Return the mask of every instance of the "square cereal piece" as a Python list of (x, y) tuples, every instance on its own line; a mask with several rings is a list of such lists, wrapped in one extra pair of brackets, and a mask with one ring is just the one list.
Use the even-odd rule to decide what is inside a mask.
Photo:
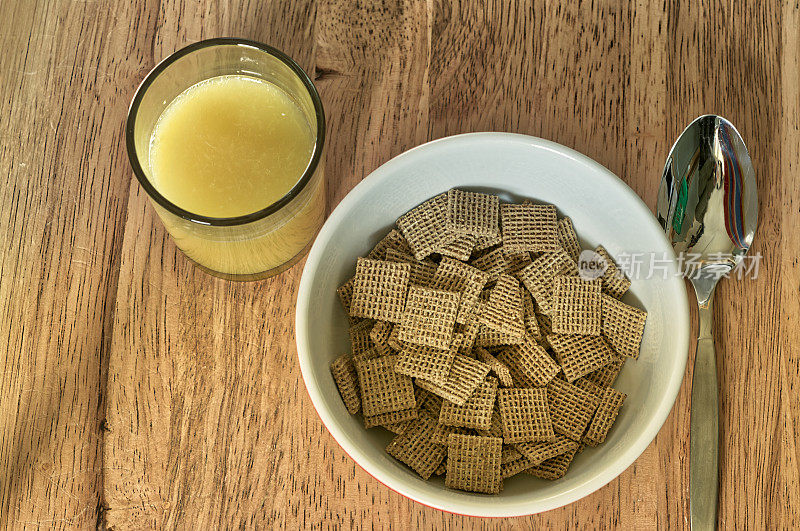
[(519, 281), (510, 275), (502, 274), (491, 292), (489, 302), (483, 305), (478, 317), (479, 322), (491, 329), (506, 335), (517, 338), (521, 337), (524, 333), (523, 310)]
[(336, 359), (331, 363), (330, 370), (348, 412), (352, 414), (356, 414), (360, 410), (361, 402), (357, 373), (350, 355), (345, 354)]
[(522, 371), (515, 359), (517, 355), (513, 349), (509, 347), (496, 351), (494, 354), (497, 360), (508, 368), (511, 377), (515, 385), (510, 387), (518, 387), (522, 386), (529, 387), (536, 387), (526, 375)]
[(464, 338), (462, 342), (462, 348), (472, 348), (478, 333), (480, 325), (475, 319), (466, 324), (457, 324), (455, 330), (457, 332), (461, 332)]
[[(503, 253), (506, 258), (509, 262), (509, 269), (513, 267), (513, 263), (527, 260), (529, 263), (533, 254), (529, 251), (520, 251), (515, 249), (511, 249), (504, 245), (501, 245), (499, 248)], [(537, 255), (541, 253), (532, 253)]]
[(443, 193), (428, 200), (397, 219), (397, 225), (413, 250), (413, 254), (418, 260), (422, 260), (434, 252), (435, 248), (441, 248), (454, 241), (459, 236), (449, 231), (446, 226), (447, 194)]
[(528, 251), (537, 252), (547, 252), (554, 251), (559, 248), (558, 239), (558, 224), (555, 206), (543, 204), (502, 204), (501, 209), (501, 226), (503, 242), (503, 246), (507, 251), (514, 252)]
[(477, 358), (473, 351), (474, 345), (474, 338), (467, 335), (466, 327), (462, 325), (456, 325), (456, 329), (454, 333), (451, 345), (452, 347), (456, 348), (458, 354), (459, 354), (473, 358)]
[(585, 280), (579, 277), (561, 275), (554, 278), (552, 302), (552, 332), (559, 334), (575, 334), (599, 336), (601, 332), (602, 316), (602, 310), (601, 297), (602, 283), (599, 279)]
[(497, 377), (501, 386), (505, 387), (513, 387), (514, 383), (513, 378), (509, 369), (505, 364), (501, 362), (485, 349), (481, 347), (476, 347), (474, 350), (476, 354), (476, 358), (490, 367), (490, 372), (494, 373)]
[(434, 253), (453, 258), (462, 261), (468, 261), (474, 249), (475, 244), (477, 240), (477, 236), (469, 235), (459, 235), (454, 239), (446, 244), (438, 246), (433, 249)]
[(360, 318), (350, 315), (350, 310), (353, 294), (354, 278), (351, 278), (336, 290), (343, 308), (351, 325), (356, 324), (360, 319)]
[(613, 384), (622, 368), (626, 358), (615, 355), (614, 359), (611, 362), (595, 371), (585, 375), (586, 379), (591, 381), (601, 387), (607, 387)]
[(414, 419), (407, 420), (395, 423), (387, 424), (382, 425), (382, 427), (391, 432), (397, 435), (401, 434), (409, 427), (411, 423)]
[(513, 444), (503, 444), (501, 455), (501, 464), (505, 464), (514, 461), (523, 456), (516, 448)]
[(427, 264), (435, 266), (437, 264), (430, 258), (426, 258), (422, 260), (417, 260), (413, 254), (413, 252), (402, 252), (392, 248), (386, 249), (384, 261), (399, 263), (405, 263), (414, 264), (418, 263)]
[(458, 405), (463, 405), (478, 386), (485, 378), (490, 370), (488, 366), (474, 359), (457, 354), (448, 375), (442, 385), (422, 379), (415, 380), (418, 386)]
[(547, 337), (552, 334), (552, 322), (551, 317), (547, 315), (538, 311), (538, 307), (536, 316), (540, 331), (541, 335), (540, 343), (545, 347), (549, 348), (549, 344), (547, 340)]
[(386, 252), (390, 249), (403, 253), (407, 253), (409, 254), (413, 252), (409, 244), (399, 231), (392, 229), (385, 237), (378, 242), (372, 250), (368, 253), (367, 258), (378, 260), (382, 260), (386, 259)]
[(378, 426), (386, 427), (393, 425), (401, 424), (405, 425), (414, 419), (418, 418), (419, 414), (417, 408), (410, 408), (401, 410), (369, 416), (364, 416), (364, 424), (367, 429)]
[(543, 253), (531, 264), (518, 273), (520, 279), (532, 295), (541, 312), (549, 315), (552, 310), (552, 299), (553, 285), (555, 277), (560, 275), (577, 276), (578, 272), (576, 264), (563, 249), (559, 248), (555, 251)]
[(605, 441), (605, 439), (619, 412), (627, 396), (626, 394), (609, 387), (607, 387), (601, 400), (594, 417), (590, 423), (583, 440), (588, 445), (595, 446)]
[(387, 343), (375, 343), (373, 348), (378, 355), (379, 356), (392, 355), (398, 353)]
[(490, 237), (499, 235), (499, 200), (498, 196), (452, 189), (447, 192), (447, 226), (449, 230), (458, 234)]
[(516, 277), (522, 269), (530, 265), (532, 261), (530, 253), (526, 251), (527, 252), (512, 254), (507, 254), (506, 258), (508, 262), (508, 266), (505, 272), (506, 273)]
[(382, 321), (376, 321), (369, 332), (369, 336), (373, 344), (377, 345), (379, 344), (386, 345), (391, 334), (394, 324)]
[(400, 352), (394, 368), (396, 372), (415, 378), (420, 378), (442, 385), (445, 381), (456, 355), (456, 348), (444, 349), (437, 349), (432, 347), (410, 344), (406, 344)]
[(386, 448), (387, 453), (404, 463), (418, 473), (422, 478), (427, 480), (443, 461), (447, 453), (445, 447), (430, 441), (436, 426), (435, 421), (426, 417), (421, 417), (412, 421), (403, 433), (394, 438)]
[(413, 285), (409, 287), (405, 309), (400, 324), (399, 339), (405, 342), (442, 349), (449, 349), (453, 334), (460, 296), (455, 292), (431, 289)]
[(542, 338), (542, 334), (539, 325), (532, 296), (526, 289), (522, 288), (523, 314), (523, 320), (526, 332), (531, 338), (538, 341)]
[(496, 236), (478, 236), (477, 240), (475, 245), (474, 252), (478, 252), (483, 251), (501, 243), (502, 239), (499, 230)]
[(461, 293), (456, 321), (465, 324), (474, 319), (478, 298), (483, 288), (489, 280), (488, 274), (464, 263), (448, 257), (443, 257), (437, 269), (432, 282), (433, 288)]
[(396, 356), (383, 356), (378, 358), (366, 359), (356, 359), (355, 365), (358, 375), (362, 398), (362, 408), (365, 416), (372, 416), (416, 407), (412, 381), (409, 377), (395, 372), (394, 367), (396, 360)]
[(459, 427), (448, 426), (438, 423), (431, 437), (431, 441), (437, 444), (447, 445), (449, 435), (455, 433), (455, 434), (470, 435), (474, 434), (470, 429)]
[(479, 326), (475, 321), (469, 325), (456, 325), (454, 332), (451, 348), (456, 348), (459, 354), (460, 354), (474, 358), (476, 357), (472, 351), (478, 331)]
[(417, 403), (420, 414), (429, 417), (438, 423), (438, 420), (443, 402), (444, 399), (424, 389), (417, 387)]
[(547, 393), (549, 410), (554, 430), (559, 433), (577, 441), (581, 439), (596, 410), (599, 401), (595, 395), (561, 379), (555, 378), (547, 385)]
[(491, 428), (491, 417), (497, 393), (498, 379), (488, 376), (478, 386), (463, 405), (458, 405), (445, 399), (440, 414), (439, 423), (443, 425), (487, 430)]
[(500, 275), (507, 271), (510, 266), (509, 262), (502, 250), (499, 248), (490, 251), (483, 255), (470, 261), (470, 265), (488, 274), (489, 275), (488, 282), (496, 281)]
[(472, 359), (477, 359), (477, 356), (474, 350), (470, 350), (463, 352), (459, 351), (459, 354)]
[(552, 480), (560, 479), (564, 476), (579, 448), (576, 442), (575, 448), (543, 462), (524, 471), (525, 472), (541, 479)]
[(354, 316), (396, 323), (400, 322), (403, 314), (409, 283), (411, 266), (407, 264), (401, 264), (362, 258), (358, 258), (354, 282), (353, 295), (350, 312)]
[(430, 287), (437, 269), (436, 263), (427, 259), (418, 262), (413, 255), (399, 252), (393, 249), (387, 249), (386, 254), (386, 261), (398, 263), (408, 263), (411, 267), (409, 280), (409, 284), (414, 284), (426, 287)]
[(503, 440), (507, 443), (532, 442), (552, 441), (556, 438), (548, 411), (547, 392), (545, 388), (515, 388), (507, 389), (503, 388), (498, 391), (498, 408), (502, 422)]
[(438, 266), (434, 263), (426, 261), (411, 263), (411, 267), (410, 284), (414, 284), (425, 287), (431, 287)]
[(486, 430), (477, 429), (475, 430), (478, 435), (496, 437), (502, 438), (502, 421), (500, 417), (499, 413), (496, 407), (495, 407), (492, 413), (490, 429)]
[(508, 367), (517, 386), (528, 387), (542, 387), (546, 385), (560, 372), (561, 368), (538, 343), (526, 336), (521, 344), (512, 346), (503, 350), (498, 354), (497, 359)]
[(504, 480), (518, 474), (531, 467), (532, 463), (525, 456), (520, 454), (516, 459), (501, 464), (501, 476)]
[(371, 330), (374, 325), (374, 322), (370, 320), (363, 320), (349, 328), (349, 333), (353, 355), (357, 355), (362, 354), (374, 348), (374, 344), (370, 336)]
[(360, 354), (352, 356), (352, 362), (358, 373), (358, 366), (365, 361), (381, 357), (374, 348), (372, 348)]
[(647, 313), (639, 309), (624, 303), (604, 294), (602, 298), (602, 332), (616, 352), (620, 355), (636, 359), (638, 358), (646, 320)]
[(441, 476), (445, 475), (446, 471), (446, 457), (445, 459), (437, 468), (434, 472), (435, 477), (436, 476)]
[(387, 345), (393, 350), (398, 352), (402, 350), (404, 346), (403, 342), (399, 340), (399, 332), (400, 326), (394, 325), (387, 340)]
[(606, 339), (601, 336), (569, 335), (555, 334), (548, 336), (548, 341), (551, 346), (567, 380), (571, 382), (606, 365), (615, 359), (616, 355)]
[(599, 400), (601, 400), (605, 393), (605, 387), (602, 387), (584, 377), (581, 377), (572, 382), (571, 383), (592, 394)]
[(516, 443), (515, 446), (519, 452), (525, 456), (530, 462), (532, 466), (536, 466), (547, 460), (570, 451), (577, 449), (579, 443), (570, 439), (564, 435), (556, 434), (554, 441), (542, 442), (535, 443), (531, 442)]
[(558, 221), (558, 236), (559, 244), (576, 263), (578, 262), (581, 249), (578, 238), (571, 220), (568, 216)]
[(492, 347), (516, 345), (524, 339), (522, 336), (513, 336), (490, 328), (484, 325), (480, 324), (477, 329), (477, 332), (474, 343), (474, 347)]
[(630, 286), (631, 282), (624, 273), (620, 270), (611, 256), (603, 246), (598, 246), (594, 251), (604, 259), (606, 265), (606, 269), (602, 277), (603, 291), (615, 298), (620, 299), (626, 293)]
[(448, 437), (447, 454), (447, 466), (445, 483), (446, 487), (473, 492), (495, 494), (501, 491), (502, 479), (500, 474), (502, 445), (503, 441), (499, 438), (453, 434)]
[(391, 355), (398, 353), (392, 349), (389, 345), (385, 343), (381, 344), (374, 343), (374, 345), (371, 350), (372, 350), (376, 353), (376, 357)]

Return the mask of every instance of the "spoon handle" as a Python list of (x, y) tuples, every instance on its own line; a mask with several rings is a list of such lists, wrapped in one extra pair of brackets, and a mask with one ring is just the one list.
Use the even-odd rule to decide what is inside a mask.
[(690, 505), (691, 527), (692, 531), (710, 530), (717, 529), (718, 480), (718, 391), (715, 352), (712, 330), (713, 318), (712, 311), (713, 293), (707, 304), (699, 307), (699, 330), (693, 374), (690, 428)]

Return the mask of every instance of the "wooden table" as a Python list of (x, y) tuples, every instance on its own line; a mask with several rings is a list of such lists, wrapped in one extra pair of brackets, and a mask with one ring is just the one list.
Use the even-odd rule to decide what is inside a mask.
[(191, 266), (171, 242), (130, 171), (123, 139), (123, 122), (135, 87), (155, 63), (189, 42), (216, 36), (242, 36), (284, 48), (312, 74), (324, 100), (329, 121), (326, 169), (329, 209), (374, 168), (403, 151), (428, 140), (467, 131), (498, 130), (532, 134), (574, 147), (621, 176), (653, 209), (663, 161), (674, 138), (698, 114), (713, 112), (728, 116), (742, 131), (757, 170), (761, 222), (752, 251), (763, 254), (758, 280), (728, 280), (719, 286), (715, 316), (721, 392), (721, 525), (792, 529), (800, 526), (800, 111), (800, 8), (796, 2), (696, 2), (598, 1), (453, 3), (392, 0), (381, 2), (44, 1), (14, 2), (0, 3), (0, 429), (0, 528), (187, 527), (362, 525), (430, 528), (493, 527), (686, 528), (688, 524), (688, 423), (691, 353), (685, 382), (671, 415), (652, 444), (617, 480), (576, 503), (538, 516), (502, 521), (471, 519), (439, 512), (406, 500), (373, 480), (344, 454), (321, 424), (304, 389), (295, 355), (292, 312), (303, 263), (269, 281), (235, 284), (209, 277)]

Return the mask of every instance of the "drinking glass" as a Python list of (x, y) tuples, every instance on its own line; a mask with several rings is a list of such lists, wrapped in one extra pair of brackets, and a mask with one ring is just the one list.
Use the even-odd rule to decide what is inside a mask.
[[(137, 90), (130, 107), (126, 127), (127, 149), (134, 174), (147, 194), (166, 229), (182, 252), (199, 267), (210, 274), (232, 280), (255, 280), (274, 275), (290, 267), (304, 255), (324, 220), (325, 204), (325, 182), (321, 163), (325, 136), (325, 115), (319, 95), (308, 75), (286, 54), (265, 44), (241, 39), (219, 38), (197, 42), (174, 53), (157, 65), (146, 77)], [(312, 155), (306, 168), (294, 185), (283, 197), (255, 212), (240, 216), (223, 218), (203, 216), (186, 210), (164, 197), (153, 184), (150, 155), (152, 133), (162, 113), (179, 94), (200, 81), (223, 75), (251, 76), (275, 84), (289, 95), (299, 107), (307, 120), (315, 138)]]

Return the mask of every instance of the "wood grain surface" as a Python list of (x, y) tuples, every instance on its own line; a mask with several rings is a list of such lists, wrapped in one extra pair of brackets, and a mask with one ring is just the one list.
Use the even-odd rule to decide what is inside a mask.
[(294, 343), (293, 310), (303, 262), (276, 278), (256, 283), (230, 283), (207, 276), (191, 266), (171, 242), (130, 171), (122, 135), (127, 106), (138, 83), (157, 62), (188, 43), (208, 37), (237, 36), (259, 40), (285, 50), (315, 77), (329, 118), (326, 170), (329, 210), (372, 170), (398, 153), (433, 138), (470, 131), (495, 130), (533, 134), (573, 147), (612, 169), (653, 208), (664, 159), (675, 137), (695, 116), (713, 111), (731, 119), (743, 134), (756, 167), (761, 207), (753, 250), (763, 256), (758, 280), (727, 280), (717, 289), (715, 310), (719, 381), (721, 388), (720, 523), (723, 528), (800, 528), (800, 67), (800, 5), (795, 1), (678, 2), (616, 1), (442, 2), (435, 0), (280, 2), (236, 1), (7, 1), (0, 2), (0, 477), (0, 529), (112, 527), (116, 529), (270, 527), (559, 528), (683, 529), (688, 527), (688, 430), (692, 356), (674, 409), (654, 442), (628, 470), (601, 490), (569, 506), (524, 519), (482, 520), (443, 513), (406, 500), (372, 479), (339, 449), (316, 415), (301, 380)]

